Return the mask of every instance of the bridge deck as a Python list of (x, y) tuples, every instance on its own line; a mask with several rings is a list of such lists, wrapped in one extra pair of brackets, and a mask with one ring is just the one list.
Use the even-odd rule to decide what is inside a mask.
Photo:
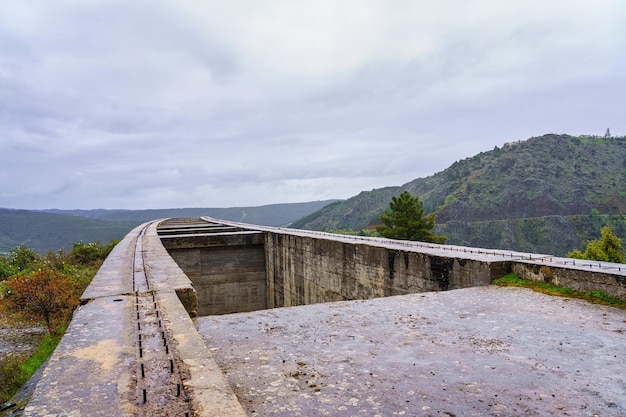
[(151, 222), (135, 228), (116, 246), (82, 297), (84, 304), (77, 309), (69, 328), (50, 360), (23, 415), (40, 417), (61, 416), (176, 416), (185, 417), (193, 415), (234, 417), (245, 415), (240, 405), (196, 330), (189, 314), (194, 309), (193, 290), (189, 280), (167, 253), (161, 244), (156, 232), (157, 222)]

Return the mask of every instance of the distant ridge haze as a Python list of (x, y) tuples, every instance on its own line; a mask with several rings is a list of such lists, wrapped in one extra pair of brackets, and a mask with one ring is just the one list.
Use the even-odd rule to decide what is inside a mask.
[(303, 203), (293, 203), (277, 204), (255, 207), (209, 208), (187, 208), (140, 210), (109, 210), (105, 209), (83, 210), (63, 210), (55, 209), (32, 211), (28, 210), (0, 209), (0, 252), (7, 252), (19, 245), (25, 245), (38, 252), (44, 253), (61, 249), (68, 250), (78, 241), (88, 242), (97, 241), (103, 243), (122, 238), (134, 227), (144, 222), (160, 218), (175, 217), (190, 217), (209, 216), (226, 220), (239, 221), (268, 226), (285, 226), (295, 220), (313, 212), (337, 200), (328, 200)]

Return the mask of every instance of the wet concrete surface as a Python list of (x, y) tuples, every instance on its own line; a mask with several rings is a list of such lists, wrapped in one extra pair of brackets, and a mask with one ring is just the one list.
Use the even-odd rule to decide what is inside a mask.
[(249, 416), (518, 416), (523, 415), (626, 416), (626, 314), (624, 310), (540, 294), (524, 289), (489, 286), (435, 293), (416, 294), (361, 301), (331, 303), (198, 318), (196, 326)]
[(135, 358), (134, 351), (128, 351), (127, 346), (132, 346), (133, 338), (131, 321), (133, 309), (133, 299), (129, 296), (98, 298), (76, 309), (71, 324), (42, 373), (32, 398), (24, 410), (23, 416), (41, 417), (90, 415), (110, 417), (136, 415), (133, 374)]

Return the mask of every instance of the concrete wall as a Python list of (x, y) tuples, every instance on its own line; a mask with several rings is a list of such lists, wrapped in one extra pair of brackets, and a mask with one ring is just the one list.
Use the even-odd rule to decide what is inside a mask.
[(429, 291), (438, 291), (489, 284), (491, 280), (508, 272), (508, 262), (489, 262), (477, 260), (436, 256), (418, 252), (395, 250), (369, 244), (350, 242), (290, 234), (266, 232), (265, 243), (268, 289), (268, 308), (344, 300), (365, 299)]
[(507, 274), (508, 263), (436, 255), (409, 250), (398, 250), (361, 242), (352, 242), (271, 231), (190, 235), (165, 235), (161, 237), (164, 246), (192, 282), (198, 298), (198, 312), (199, 316), (251, 311), (269, 308), (310, 304), (343, 300), (365, 299), (429, 291), (440, 291), (489, 284), (492, 279)]
[[(626, 278), (620, 268), (620, 274), (608, 272), (599, 268), (595, 271), (587, 269), (577, 269), (574, 265), (561, 267), (553, 265), (546, 265), (539, 262), (516, 262), (512, 264), (512, 271), (522, 278), (536, 281), (552, 283), (559, 286), (570, 288), (577, 291), (588, 292), (597, 290), (601, 291), (610, 296), (620, 298), (626, 300)], [(581, 264), (591, 265), (590, 261), (580, 261)]]
[(527, 279), (550, 282), (580, 291), (600, 290), (609, 295), (626, 299), (626, 274), (617, 265), (611, 273), (612, 265), (604, 265), (602, 270), (594, 270), (593, 265), (573, 264), (567, 260), (540, 255), (468, 248), (413, 244), (372, 239), (359, 239), (329, 234), (269, 228), (247, 229), (239, 224), (230, 224), (230, 228), (239, 227), (237, 234), (222, 233), (215, 236), (161, 236), (165, 246), (190, 278), (198, 294), (200, 315), (217, 314), (345, 300), (365, 299), (430, 291), (442, 291), (490, 284), (491, 280), (501, 277), (512, 271)]
[(253, 311), (267, 308), (265, 256), (261, 235), (239, 234), (225, 235), (173, 237), (161, 237), (163, 243), (172, 257), (190, 279), (198, 297), (198, 316), (219, 314)]

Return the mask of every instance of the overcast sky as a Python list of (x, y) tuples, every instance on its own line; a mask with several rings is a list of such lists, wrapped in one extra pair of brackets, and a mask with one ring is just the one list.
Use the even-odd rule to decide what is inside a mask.
[(453, 162), (513, 141), (549, 133), (604, 134), (608, 126), (614, 135), (626, 135), (626, 3), (622, 0), (430, 0), (227, 1), (153, 0), (2, 0), (0, 7), (0, 207), (33, 209), (48, 208), (147, 208), (247, 206), (351, 197), (365, 190), (404, 183), (443, 170)]

